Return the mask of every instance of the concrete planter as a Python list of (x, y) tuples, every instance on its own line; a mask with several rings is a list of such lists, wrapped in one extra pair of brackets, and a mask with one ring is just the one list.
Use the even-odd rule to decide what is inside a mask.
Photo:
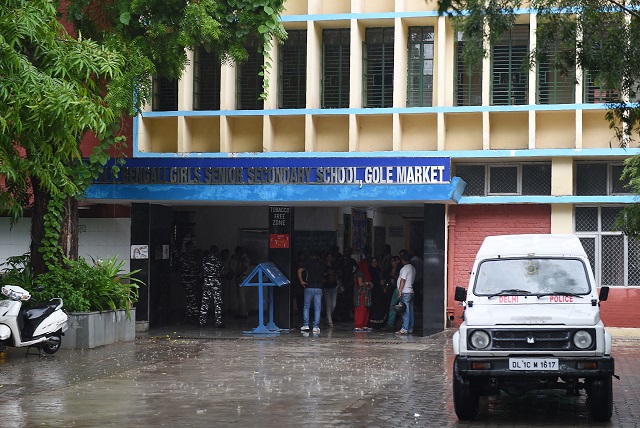
[(69, 313), (68, 329), (62, 339), (62, 349), (88, 349), (123, 341), (130, 341), (135, 339), (136, 324), (135, 319), (135, 307), (130, 310), (131, 316), (128, 320), (125, 310)]

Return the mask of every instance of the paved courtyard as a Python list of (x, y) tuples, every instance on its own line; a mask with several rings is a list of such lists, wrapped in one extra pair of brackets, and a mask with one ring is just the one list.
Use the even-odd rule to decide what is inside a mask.
[(595, 423), (589, 420), (584, 397), (567, 397), (561, 392), (531, 393), (519, 398), (503, 397), (481, 401), (481, 413), (477, 421), (461, 424), (454, 415), (451, 391), (451, 331), (428, 337), (399, 337), (387, 332), (355, 333), (346, 327), (314, 335), (293, 332), (274, 337), (245, 336), (240, 329), (164, 329), (140, 335), (135, 342), (115, 344), (91, 350), (61, 350), (53, 357), (25, 356), (25, 349), (9, 349), (0, 361), (0, 427), (144, 427), (167, 426), (315, 427), (338, 426), (366, 427), (453, 426), (475, 427), (496, 426), (600, 426), (633, 427), (640, 425), (640, 339), (617, 337), (614, 344), (619, 380), (614, 380), (614, 416), (610, 424)]

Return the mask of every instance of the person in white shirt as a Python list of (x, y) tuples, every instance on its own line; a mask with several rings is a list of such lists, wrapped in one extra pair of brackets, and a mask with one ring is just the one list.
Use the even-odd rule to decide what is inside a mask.
[(409, 254), (407, 253), (401, 255), (401, 261), (403, 265), (398, 276), (397, 284), (399, 299), (406, 304), (406, 310), (402, 315), (402, 328), (395, 334), (409, 334), (413, 333), (414, 323), (414, 294), (413, 285), (416, 275), (416, 271), (411, 263)]

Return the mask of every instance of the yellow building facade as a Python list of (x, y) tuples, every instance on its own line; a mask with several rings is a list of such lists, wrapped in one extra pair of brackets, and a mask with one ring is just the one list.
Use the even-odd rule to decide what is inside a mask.
[[(587, 71), (578, 69), (564, 75), (546, 64), (523, 68), (524, 59), (536, 45), (537, 16), (522, 10), (513, 29), (497, 44), (479, 68), (469, 70), (459, 54), (465, 37), (455, 32), (450, 18), (437, 14), (437, 3), (420, 0), (288, 0), (281, 20), (290, 37), (281, 44), (275, 40), (268, 59), (255, 50), (246, 64), (226, 63), (203, 51), (188, 53), (191, 63), (179, 81), (155, 81), (154, 102), (134, 121), (134, 158), (228, 158), (236, 156), (319, 156), (340, 158), (361, 155), (371, 158), (393, 155), (443, 157), (451, 160), (451, 174), (467, 182), (459, 203), (446, 205), (447, 290), (464, 281), (468, 260), (484, 236), (496, 233), (542, 232), (578, 234), (592, 260), (593, 268), (601, 284), (614, 287), (611, 300), (622, 302), (640, 283), (640, 267), (634, 263), (640, 247), (614, 229), (613, 223), (619, 210), (636, 199), (619, 179), (625, 158), (638, 153), (637, 143), (622, 149), (605, 119), (607, 95), (591, 81)], [(267, 95), (260, 101), (264, 64)], [(448, 302), (448, 315), (458, 311)], [(487, 227), (484, 215), (495, 220)], [(526, 216), (530, 210), (535, 212), (534, 221)], [(611, 260), (623, 260), (612, 266)], [(471, 248), (462, 244), (473, 241)]]

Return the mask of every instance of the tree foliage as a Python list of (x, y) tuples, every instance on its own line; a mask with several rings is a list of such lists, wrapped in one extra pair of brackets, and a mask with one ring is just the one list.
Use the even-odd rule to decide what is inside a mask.
[[(269, 47), (273, 38), (285, 40), (286, 33), (279, 20), (284, 0), (202, 0), (191, 2), (180, 0), (67, 0), (67, 7), (63, 17), (74, 26), (79, 33), (112, 47), (125, 55), (126, 65), (122, 75), (113, 81), (110, 89), (113, 100), (119, 108), (128, 109), (131, 114), (135, 114), (142, 103), (149, 101), (152, 95), (151, 76), (159, 76), (169, 78), (179, 78), (187, 65), (187, 50), (202, 47), (209, 52), (214, 51), (225, 61), (245, 61), (248, 55), (245, 46), (250, 36), (257, 36), (267, 47), (263, 53), (269, 58)], [(131, 94), (137, 95), (132, 100)]]
[[(608, 103), (605, 116), (616, 135), (619, 145), (623, 147), (637, 146), (640, 129), (640, 104), (629, 100), (640, 100), (640, 35), (640, 0), (632, 0), (621, 2), (614, 0), (532, 0), (528, 2), (517, 0), (438, 0), (439, 12), (452, 16), (455, 30), (463, 33), (466, 41), (463, 48), (463, 59), (472, 66), (477, 65), (490, 54), (490, 48), (515, 24), (518, 11), (525, 10), (537, 13), (536, 49), (531, 52), (529, 66), (533, 67), (542, 60), (550, 62), (552, 66), (561, 71), (574, 70), (578, 67), (588, 72), (598, 86), (604, 91), (621, 94), (622, 98)], [(625, 207), (617, 222), (617, 227), (631, 237), (640, 238), (640, 205), (634, 204)], [(640, 157), (636, 155), (626, 160), (623, 177), (629, 180), (629, 187), (636, 193), (640, 193)]]
[[(589, 72), (597, 86), (603, 90), (620, 93), (632, 100), (640, 98), (640, 45), (634, 41), (640, 40), (640, 15), (635, 11), (640, 5), (640, 1), (636, 0), (620, 3), (614, 0), (533, 0), (529, 2), (518, 0), (438, 0), (439, 11), (452, 17), (455, 29), (463, 33), (466, 41), (463, 48), (463, 57), (470, 65), (476, 65), (490, 54), (490, 49), (515, 23), (518, 12), (525, 10), (536, 13), (538, 25), (536, 30), (537, 46), (531, 53), (531, 68), (540, 60), (548, 61), (557, 69), (566, 71), (578, 68)], [(640, 134), (640, 111), (638, 103), (625, 103), (624, 100), (608, 102), (607, 118), (616, 133), (620, 146), (627, 146), (635, 142)]]
[[(54, 5), (48, 0), (7, 0), (0, 5), (0, 110), (0, 182), (4, 181), (5, 191), (0, 192), (0, 209), (15, 221), (22, 216), (24, 207), (31, 205), (32, 199), (38, 192), (48, 195), (49, 218), (43, 221), (51, 228), (44, 234), (57, 244), (56, 228), (56, 204), (65, 199), (80, 197), (103, 161), (109, 156), (104, 153), (108, 145), (117, 142), (112, 132), (118, 117), (108, 104), (108, 97), (103, 97), (106, 80), (118, 78), (125, 64), (122, 54), (92, 40), (70, 37), (58, 21)], [(82, 163), (78, 140), (87, 132), (93, 132), (105, 144), (96, 148), (96, 156), (88, 163)], [(48, 256), (54, 258), (60, 256), (59, 246), (53, 245)]]
[[(136, 114), (152, 97), (151, 76), (179, 78), (187, 64), (186, 49), (204, 48), (216, 52), (225, 60), (241, 61), (248, 56), (244, 44), (251, 35), (256, 35), (268, 44), (273, 39), (284, 39), (287, 35), (279, 21), (284, 0), (202, 0), (190, 2), (179, 0), (5, 0), (0, 3), (0, 187), (0, 212), (11, 217), (14, 223), (22, 216), (24, 207), (33, 207), (31, 261), (35, 263), (41, 255), (45, 263), (59, 262), (63, 257), (77, 255), (77, 202), (109, 159), (109, 149), (125, 143), (118, 135), (119, 118), (124, 114)], [(82, 159), (79, 143), (89, 133), (95, 134), (99, 141), (88, 161)], [(72, 35), (59, 23), (62, 18), (72, 25)]]

